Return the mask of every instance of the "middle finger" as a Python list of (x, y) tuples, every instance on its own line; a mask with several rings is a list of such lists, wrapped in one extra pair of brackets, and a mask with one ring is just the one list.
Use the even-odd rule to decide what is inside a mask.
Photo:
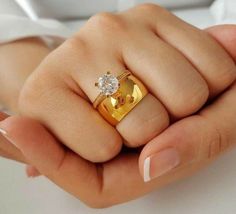
[[(168, 113), (158, 99), (157, 99), (151, 94), (147, 94), (140, 103), (139, 103), (116, 125), (116, 129), (124, 139), (125, 144), (132, 147), (136, 147), (144, 144), (160, 133), (168, 126), (169, 122)], [(73, 77), (78, 84), (92, 102), (95, 100), (99, 93), (98, 89), (94, 85), (98, 78), (104, 74), (107, 70), (111, 71), (114, 76), (120, 75), (126, 68), (124, 64), (116, 57), (115, 51), (113, 52), (104, 48), (104, 46), (100, 47), (89, 44), (87, 44), (88, 56), (88, 62), (94, 62), (89, 65), (85, 62), (84, 65), (79, 64), (81, 73), (77, 69), (73, 72)], [(94, 53), (94, 49), (95, 47), (98, 53)]]

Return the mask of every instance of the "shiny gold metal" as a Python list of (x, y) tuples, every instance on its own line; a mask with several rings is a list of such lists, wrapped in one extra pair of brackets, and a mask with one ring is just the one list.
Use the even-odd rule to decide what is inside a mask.
[(125, 72), (116, 78), (118, 79), (120, 84), (117, 92), (110, 96), (106, 96), (101, 93), (98, 96), (94, 102), (93, 105), (108, 122), (113, 125), (117, 125), (141, 100), (146, 96), (148, 92), (146, 88), (140, 80), (139, 80), (129, 72)]

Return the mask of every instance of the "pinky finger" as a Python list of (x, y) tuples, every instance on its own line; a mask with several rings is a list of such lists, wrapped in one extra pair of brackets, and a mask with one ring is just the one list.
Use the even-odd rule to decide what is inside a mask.
[(26, 167), (26, 173), (28, 177), (32, 177), (32, 178), (40, 176), (41, 174), (34, 166), (28, 165)]

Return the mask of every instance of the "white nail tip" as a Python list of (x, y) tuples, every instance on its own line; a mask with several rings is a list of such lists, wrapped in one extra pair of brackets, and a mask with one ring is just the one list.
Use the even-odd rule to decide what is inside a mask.
[(4, 130), (0, 128), (0, 133), (4, 135), (7, 135), (7, 132)]
[(149, 182), (151, 180), (150, 175), (150, 157), (149, 157), (145, 159), (144, 164), (144, 171), (143, 173), (144, 177), (144, 182)]

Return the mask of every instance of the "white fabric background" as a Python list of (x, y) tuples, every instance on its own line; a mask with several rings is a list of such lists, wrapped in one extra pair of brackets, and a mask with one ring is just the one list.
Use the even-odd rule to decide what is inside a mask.
[[(8, 160), (0, 159), (0, 214), (122, 214), (120, 213), (128, 214), (132, 213), (137, 214), (232, 214), (236, 213), (236, 175), (235, 164), (236, 150), (226, 154), (210, 166), (191, 177), (171, 185), (142, 198), (128, 203), (103, 210), (96, 210), (88, 208), (79, 201), (61, 190), (45, 178), (28, 179), (24, 173), (24, 167), (20, 164)], [(199, 27), (203, 28), (215, 24), (213, 23), (229, 22), (236, 23), (235, 19), (235, 13), (232, 9), (235, 1), (229, 1), (218, 0), (212, 8), (212, 12), (206, 7), (184, 10), (185, 9), (175, 10), (176, 14), (187, 21)], [(20, 15), (24, 14), (16, 5), (12, 5), (10, 13)], [(69, 21), (66, 26), (70, 26), (71, 29), (78, 25), (78, 21)], [(52, 34), (60, 32), (55, 29), (51, 31)], [(9, 0), (0, 0), (0, 2)], [(126, 3), (132, 3), (130, 0)], [(0, 5), (0, 14), (1, 12), (1, 3)], [(164, 1), (167, 3), (171, 1)], [(1, 24), (0, 29), (1, 35)]]

